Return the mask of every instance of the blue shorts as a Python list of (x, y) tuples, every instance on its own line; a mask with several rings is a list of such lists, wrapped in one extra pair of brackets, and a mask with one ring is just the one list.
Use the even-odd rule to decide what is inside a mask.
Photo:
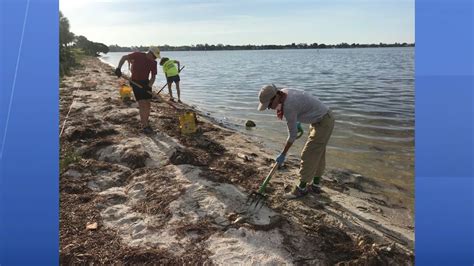
[(180, 79), (179, 75), (175, 75), (177, 76), (167, 77), (167, 83), (170, 84), (174, 82), (177, 83), (181, 80)]

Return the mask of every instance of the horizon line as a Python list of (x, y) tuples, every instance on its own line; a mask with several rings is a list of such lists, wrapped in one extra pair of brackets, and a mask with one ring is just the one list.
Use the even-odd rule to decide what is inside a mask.
[(210, 46), (214, 45), (215, 46), (248, 46), (296, 46), (305, 45), (310, 46), (314, 44), (321, 45), (340, 45), (344, 44), (353, 45), (369, 45), (392, 44), (400, 44), (415, 45), (415, 42), (389, 42), (367, 43), (357, 43), (353, 42), (351, 43), (347, 42), (335, 43), (319, 43), (315, 42), (311, 43), (301, 43), (292, 42), (294, 43), (282, 44), (225, 44), (221, 43), (213, 44), (205, 43), (189, 44), (171, 45), (167, 44), (153, 45), (127, 45), (109, 44), (108, 46), (131, 47), (139, 47), (162, 46), (168, 46), (172, 47), (187, 46), (207, 45)]

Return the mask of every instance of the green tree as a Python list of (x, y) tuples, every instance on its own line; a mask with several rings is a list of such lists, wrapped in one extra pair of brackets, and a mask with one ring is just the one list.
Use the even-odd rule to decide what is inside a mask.
[(68, 74), (71, 68), (76, 65), (76, 61), (73, 53), (71, 49), (68, 45), (74, 41), (74, 34), (70, 30), (69, 20), (63, 16), (62, 12), (59, 12), (59, 72), (60, 76)]
[(76, 37), (75, 46), (75, 47), (80, 49), (83, 50), (86, 55), (93, 56), (99, 56), (99, 53), (108, 53), (109, 51), (109, 47), (103, 43), (93, 42), (89, 40), (84, 36), (80, 36)]
[(73, 33), (71, 32), (70, 31), (70, 27), (69, 20), (65, 17), (63, 15), (61, 11), (59, 13), (60, 17), (59, 18), (59, 35), (60, 33), (59, 40), (60, 46), (67, 47), (68, 45), (69, 44), (73, 42), (75, 37)]
[(97, 52), (98, 53), (103, 53), (105, 54), (109, 52), (109, 47), (106, 45), (102, 43), (94, 42), (95, 49)]

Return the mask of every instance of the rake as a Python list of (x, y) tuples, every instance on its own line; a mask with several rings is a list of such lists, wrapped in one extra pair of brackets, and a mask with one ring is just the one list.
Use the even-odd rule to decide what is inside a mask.
[(278, 163), (275, 163), (263, 182), (260, 186), (258, 190), (251, 193), (248, 197), (246, 203), (250, 207), (255, 204), (254, 211), (260, 204), (260, 208), (258, 208), (259, 211), (263, 206), (265, 202), (266, 198), (265, 191), (267, 185), (272, 177), (276, 171), (278, 167)]
[[(134, 81), (129, 77), (124, 75), (121, 76), (121, 77), (138, 87), (142, 89), (143, 89), (143, 86), (140, 84)], [(178, 108), (174, 105), (167, 101), (164, 102), (169, 105), (175, 109), (176, 110), (178, 110)], [(149, 94), (153, 96), (152, 92), (150, 91), (145, 91)], [(165, 88), (166, 84), (167, 85), (166, 83), (160, 91)], [(184, 69), (184, 66), (183, 67)]]

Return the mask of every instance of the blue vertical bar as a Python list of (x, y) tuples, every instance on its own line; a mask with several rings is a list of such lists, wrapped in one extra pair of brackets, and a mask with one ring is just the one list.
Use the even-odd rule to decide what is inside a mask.
[(59, 242), (58, 237), (59, 225), (58, 186), (58, 78), (58, 2), (50, 0), (7, 0), (0, 2), (0, 55), (1, 69), (0, 73), (1, 89), (0, 124), (0, 261), (0, 265), (58, 265)]
[(473, 176), (474, 126), (474, 110), (473, 106), (474, 92), (474, 46), (473, 37), (474, 33), (473, 2), (469, 0), (450, 0), (439, 1), (417, 0), (416, 5), (416, 165), (416, 206), (415, 213), (416, 265), (474, 265), (474, 181)]

